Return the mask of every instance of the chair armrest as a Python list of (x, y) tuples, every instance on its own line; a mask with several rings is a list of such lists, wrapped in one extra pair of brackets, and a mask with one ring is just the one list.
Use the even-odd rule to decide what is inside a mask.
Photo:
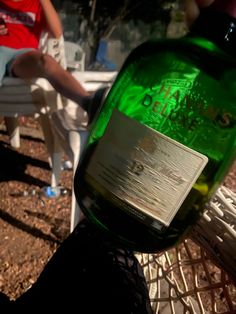
[(45, 32), (41, 36), (39, 44), (39, 49), (44, 53), (46, 53), (53, 57), (65, 70), (67, 67), (66, 63), (65, 50), (64, 37), (62, 36), (59, 38), (54, 38), (49, 35), (49, 33)]

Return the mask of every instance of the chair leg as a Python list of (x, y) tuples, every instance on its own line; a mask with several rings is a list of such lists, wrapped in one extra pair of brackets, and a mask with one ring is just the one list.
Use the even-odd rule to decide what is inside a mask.
[(9, 139), (11, 147), (18, 148), (20, 147), (20, 131), (18, 123), (18, 118), (14, 117), (4, 117), (6, 127), (7, 131), (8, 134), (10, 139)]
[(49, 116), (45, 114), (40, 116), (40, 120), (45, 142), (49, 156), (49, 163), (52, 169), (51, 186), (58, 186), (60, 181), (61, 169), (62, 163), (61, 165), (62, 155), (63, 152), (60, 144), (59, 141), (53, 131), (51, 125), (50, 117)]
[(52, 169), (51, 186), (54, 187), (55, 187), (59, 185), (61, 172), (62, 162), (61, 163), (62, 157), (62, 152), (54, 152), (51, 159), (52, 161)]
[(75, 194), (74, 191), (74, 176), (81, 154), (85, 146), (89, 133), (88, 131), (84, 131), (78, 132), (71, 131), (69, 134), (69, 143), (71, 150), (73, 153), (73, 180), (72, 189), (71, 210), (71, 214), (70, 231), (72, 232), (77, 224), (81, 221), (84, 216), (76, 200)]
[(72, 192), (71, 209), (71, 215), (70, 228), (70, 232), (74, 232), (73, 231), (77, 224), (81, 221), (84, 216), (76, 200), (74, 192), (74, 188)]

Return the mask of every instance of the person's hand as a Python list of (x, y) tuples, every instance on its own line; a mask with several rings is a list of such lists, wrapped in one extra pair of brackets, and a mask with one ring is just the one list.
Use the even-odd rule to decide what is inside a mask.
[(203, 8), (208, 6), (214, 2), (214, 0), (184, 0), (184, 3), (186, 15), (186, 22), (188, 26), (191, 26), (192, 24), (198, 16), (201, 8)]
[(6, 26), (5, 22), (1, 17), (0, 19), (0, 35), (6, 35), (8, 31), (7, 27)]
[(8, 30), (6, 26), (4, 25), (0, 25), (0, 35), (6, 35), (8, 32)]

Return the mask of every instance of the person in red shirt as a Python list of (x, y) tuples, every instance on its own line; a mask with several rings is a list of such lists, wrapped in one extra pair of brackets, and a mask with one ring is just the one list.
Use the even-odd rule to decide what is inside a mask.
[(63, 33), (60, 19), (50, 0), (0, 0), (0, 85), (2, 78), (6, 75), (14, 76), (25, 79), (29, 79), (37, 77), (41, 77), (47, 79), (55, 89), (64, 96), (74, 101), (88, 113), (88, 124), (92, 121), (102, 99), (105, 90), (101, 89), (91, 96), (74, 77), (60, 66), (52, 56), (43, 53), (38, 49), (40, 37), (43, 31), (47, 31), (55, 38), (60, 38)]

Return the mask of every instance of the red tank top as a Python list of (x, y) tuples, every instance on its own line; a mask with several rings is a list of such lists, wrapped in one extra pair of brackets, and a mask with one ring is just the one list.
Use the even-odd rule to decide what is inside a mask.
[(6, 26), (8, 29), (8, 35), (0, 35), (0, 46), (6, 46), (6, 47), (19, 49), (20, 48), (38, 48), (40, 36), (45, 24), (43, 16), (43, 12), (39, 0), (22, 0), (18, 1), (6, 0), (0, 0), (0, 17), (4, 19)]

